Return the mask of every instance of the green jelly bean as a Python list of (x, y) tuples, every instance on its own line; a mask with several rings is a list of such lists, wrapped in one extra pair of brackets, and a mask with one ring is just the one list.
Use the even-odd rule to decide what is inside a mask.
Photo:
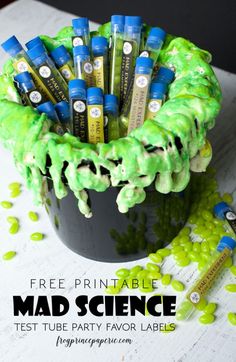
[(200, 254), (194, 251), (192, 251), (188, 254), (188, 258), (189, 257), (191, 261), (195, 262), (199, 262), (200, 260)]
[(117, 281), (116, 286), (118, 289), (122, 289), (124, 287), (124, 283), (125, 279), (123, 278), (121, 278)]
[(213, 217), (212, 213), (207, 210), (203, 210), (202, 212), (202, 216), (204, 220), (209, 221), (210, 221), (214, 218)]
[(15, 189), (11, 191), (10, 196), (12, 198), (16, 198), (17, 197), (21, 194), (21, 190), (19, 189)]
[(189, 265), (190, 263), (190, 259), (187, 257), (184, 258), (179, 260), (178, 260), (176, 264), (181, 267), (184, 267)]
[(233, 199), (232, 195), (228, 193), (224, 193), (222, 197), (223, 201), (227, 203), (228, 204), (232, 204), (233, 200)]
[(30, 239), (33, 241), (39, 241), (43, 239), (44, 237), (44, 235), (42, 233), (36, 232), (32, 234), (31, 233)]
[(200, 260), (198, 264), (198, 270), (201, 271), (203, 270), (206, 264), (206, 260), (202, 260), (202, 258), (200, 258)]
[(196, 304), (196, 309), (200, 311), (203, 311), (205, 308), (207, 304), (207, 302), (203, 297), (197, 305)]
[(205, 308), (203, 310), (204, 313), (209, 314), (214, 314), (215, 310), (216, 312), (217, 304), (215, 303), (210, 303), (208, 304), (207, 304)]
[(225, 286), (225, 289), (229, 292), (236, 293), (236, 284), (229, 284)]
[(147, 279), (156, 280), (160, 280), (162, 278), (162, 274), (159, 272), (154, 271), (150, 271), (147, 277), (149, 278)]
[(106, 293), (109, 294), (114, 295), (119, 293), (120, 291), (121, 290), (117, 287), (115, 287), (111, 285), (112, 286), (107, 286), (105, 289)]
[(180, 238), (181, 237), (177, 236), (172, 240), (171, 245), (174, 246), (172, 247), (177, 246), (180, 244)]
[(7, 201), (3, 201), (1, 202), (0, 203), (0, 204), (3, 208), (8, 209), (12, 208), (13, 204), (11, 202)]
[(177, 252), (179, 253), (174, 254), (174, 259), (177, 260), (184, 259), (188, 255), (186, 251), (182, 250), (184, 251)]
[(171, 249), (171, 253), (173, 254), (177, 254), (179, 252), (184, 250), (184, 248), (182, 246), (178, 245), (176, 246), (175, 246)]
[(229, 268), (233, 265), (233, 262), (231, 257), (228, 257), (225, 262), (224, 265), (224, 267)]
[(189, 243), (184, 244), (184, 249), (186, 252), (190, 252), (192, 249), (192, 242), (187, 242)]
[(236, 313), (230, 312), (229, 311), (227, 318), (228, 316), (228, 321), (234, 326), (236, 326)]
[(200, 252), (201, 250), (201, 243), (197, 242), (194, 242), (193, 245), (193, 251), (196, 252)]
[(202, 324), (212, 324), (214, 322), (215, 318), (216, 317), (212, 314), (204, 314), (200, 316), (199, 321)]
[(236, 276), (236, 265), (234, 265), (230, 267), (230, 270), (232, 274)]
[(182, 292), (185, 288), (184, 284), (181, 282), (177, 280), (172, 280), (171, 285), (173, 289), (179, 292)]
[(170, 324), (166, 324), (164, 328), (166, 329), (160, 329), (160, 332), (165, 333), (169, 333), (175, 331), (176, 327), (176, 324), (174, 323), (168, 323)]
[(147, 270), (152, 271), (159, 272), (160, 271), (160, 267), (158, 265), (151, 263), (147, 263), (146, 266)]
[(172, 282), (171, 281), (172, 276), (170, 274), (167, 274), (163, 275), (163, 276), (161, 280), (162, 284), (163, 285), (167, 286), (168, 285)]
[(143, 268), (139, 265), (135, 266), (130, 269), (130, 276), (136, 276), (140, 270), (141, 271)]
[(115, 274), (120, 278), (127, 278), (125, 277), (129, 276), (130, 273), (128, 269), (124, 268), (120, 268), (122, 269), (118, 269)]
[(30, 220), (34, 222), (38, 221), (39, 218), (37, 213), (32, 211), (29, 211), (28, 216)]
[(155, 263), (161, 263), (163, 259), (162, 258), (160, 254), (152, 253), (150, 254), (149, 255), (149, 259)]
[(210, 251), (209, 245), (207, 241), (203, 241), (201, 244), (201, 251), (205, 252), (209, 252), (209, 249)]
[(187, 243), (191, 241), (190, 240), (189, 236), (185, 235), (184, 235), (180, 237), (180, 245), (182, 246)]
[(179, 235), (183, 236), (181, 235), (187, 235), (188, 236), (191, 232), (191, 228), (186, 226), (179, 232)]
[(19, 182), (13, 182), (8, 185), (9, 190), (20, 189), (21, 185)]
[(142, 279), (147, 277), (149, 273), (149, 271), (145, 270), (141, 270), (139, 273), (138, 271), (137, 278)]
[(19, 219), (13, 216), (9, 216), (8, 215), (7, 220), (10, 224), (19, 223)]
[(16, 252), (14, 251), (10, 251), (8, 252), (7, 252), (2, 256), (3, 260), (9, 260), (13, 259), (16, 255)]
[(149, 293), (153, 291), (154, 290), (151, 283), (150, 284), (150, 279), (149, 281), (146, 277), (145, 279), (138, 281), (142, 283), (139, 284), (139, 291), (143, 292), (144, 293)]
[(207, 261), (209, 261), (207, 260), (211, 257), (210, 253), (206, 252), (202, 252), (201, 251), (200, 256), (202, 259), (202, 260)]
[(19, 230), (19, 223), (17, 222), (13, 223), (12, 223), (11, 227), (9, 229), (9, 233), (14, 234), (16, 234)]
[(163, 256), (163, 258), (170, 255), (171, 254), (171, 250), (167, 248), (162, 248), (164, 249), (159, 249), (157, 252), (157, 254), (161, 255), (162, 258)]

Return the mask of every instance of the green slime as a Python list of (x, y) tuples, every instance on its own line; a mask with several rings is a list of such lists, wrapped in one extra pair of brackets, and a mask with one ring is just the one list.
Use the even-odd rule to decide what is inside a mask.
[[(190, 179), (191, 164), (194, 160), (194, 171), (203, 172), (212, 157), (205, 159), (201, 157), (199, 151), (205, 144), (207, 130), (213, 127), (215, 118), (220, 110), (221, 92), (218, 82), (210, 65), (211, 56), (208, 52), (200, 49), (189, 41), (179, 37), (168, 35), (159, 56), (159, 61), (163, 66), (175, 68), (176, 80), (170, 85), (168, 98), (156, 116), (155, 120), (146, 120), (142, 127), (135, 129), (126, 137), (104, 144), (100, 143), (95, 145), (83, 143), (77, 138), (67, 133), (61, 136), (50, 131), (51, 122), (47, 118), (45, 114), (40, 115), (37, 111), (30, 107), (23, 107), (13, 84), (14, 70), (10, 59), (4, 66), (3, 73), (0, 77), (0, 138), (4, 145), (12, 151), (16, 165), (26, 181), (28, 187), (33, 191), (35, 200), (37, 204), (44, 202), (46, 174), (52, 178), (56, 195), (60, 199), (66, 196), (69, 187), (77, 198), (80, 211), (87, 217), (92, 216), (88, 201), (87, 189), (103, 192), (109, 187), (119, 186), (120, 190), (117, 199), (119, 211), (125, 213), (136, 204), (143, 202), (146, 196), (144, 188), (155, 182), (155, 189), (161, 193), (178, 192), (184, 190)], [(62, 44), (72, 53), (72, 46), (71, 37), (73, 33), (72, 27), (64, 27), (54, 39), (47, 36), (40, 36), (49, 51)], [(110, 34), (110, 23), (98, 28), (98, 33), (109, 38)], [(108, 171), (105, 175), (103, 169)]]

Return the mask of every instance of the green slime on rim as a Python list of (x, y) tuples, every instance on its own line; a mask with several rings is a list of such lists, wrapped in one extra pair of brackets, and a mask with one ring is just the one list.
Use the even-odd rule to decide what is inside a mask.
[[(95, 145), (82, 143), (74, 136), (67, 134), (60, 136), (50, 131), (51, 122), (47, 119), (45, 114), (41, 115), (31, 107), (22, 105), (13, 84), (14, 71), (11, 59), (5, 63), (3, 74), (0, 78), (0, 137), (5, 146), (12, 151), (15, 161), (20, 173), (24, 176), (28, 187), (33, 191), (36, 204), (43, 202), (47, 157), (51, 160), (49, 172), (54, 184), (56, 196), (60, 199), (67, 195), (67, 188), (62, 180), (62, 170), (64, 166), (64, 172), (68, 185), (78, 199), (78, 206), (81, 212), (89, 218), (92, 214), (87, 202), (88, 195), (85, 189), (91, 189), (101, 192), (112, 186), (116, 186), (125, 181), (127, 182), (120, 189), (117, 199), (119, 211), (125, 213), (136, 204), (143, 202), (146, 196), (144, 188), (148, 186), (154, 181), (156, 190), (162, 193), (177, 192), (184, 190), (190, 179), (190, 170), (199, 172), (204, 171), (212, 157), (204, 158), (198, 152), (204, 145), (207, 130), (214, 126), (214, 120), (220, 110), (221, 92), (218, 82), (210, 65), (211, 55), (206, 51), (200, 49), (189, 41), (179, 37), (168, 35), (159, 57), (159, 61), (162, 65), (175, 68), (176, 80), (169, 86), (169, 98), (164, 104), (158, 113), (154, 121), (146, 120), (143, 126), (132, 131), (129, 136), (112, 141), (107, 144), (100, 144)], [(63, 43), (71, 53), (72, 48), (71, 37), (73, 33), (72, 27), (64, 27), (54, 39), (47, 36), (40, 36), (49, 51)], [(110, 32), (110, 22), (99, 27), (98, 33), (109, 38)], [(84, 161), (91, 161), (97, 170), (95, 174)], [(182, 143), (182, 149), (178, 150), (176, 144), (177, 139)], [(105, 175), (101, 173), (101, 166), (110, 172)], [(92, 36), (98, 34), (93, 31)]]

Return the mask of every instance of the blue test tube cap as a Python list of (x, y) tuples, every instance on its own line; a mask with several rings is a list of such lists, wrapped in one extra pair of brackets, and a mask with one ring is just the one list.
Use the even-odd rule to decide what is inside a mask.
[(103, 104), (103, 92), (101, 88), (97, 87), (91, 87), (87, 89), (87, 103), (91, 105), (102, 104)]
[(227, 236), (223, 236), (220, 241), (217, 247), (217, 251), (221, 252), (222, 251), (226, 248), (230, 249), (232, 252), (236, 247), (236, 241), (232, 238)]
[(9, 55), (13, 57), (17, 55), (23, 48), (22, 46), (18, 40), (14, 35), (7, 40), (1, 44), (1, 46), (5, 52), (9, 54)]
[(38, 45), (43, 45), (44, 47), (44, 45), (40, 37), (38, 36), (34, 38), (29, 41), (25, 44), (27, 49), (29, 50), (30, 49)]
[(157, 82), (158, 83), (152, 83), (150, 89), (150, 99), (163, 99), (163, 98), (167, 91), (167, 85), (165, 83), (161, 83)]
[[(78, 31), (82, 30), (81, 35), (83, 35), (84, 31), (87, 31), (88, 33), (89, 27), (89, 23), (88, 18), (82, 17), (81, 18), (77, 18), (72, 20), (72, 25), (75, 31), (76, 29)], [(78, 33), (77, 35), (79, 35)]]
[(67, 50), (64, 45), (62, 45), (51, 51), (50, 55), (57, 66), (60, 67), (64, 65), (66, 63), (71, 59), (69, 54)]
[(215, 205), (213, 210), (216, 217), (220, 219), (225, 219), (225, 214), (226, 212), (231, 210), (228, 204), (224, 202), (221, 202)]
[(70, 80), (68, 84), (69, 90), (69, 97), (79, 97), (83, 99), (86, 99), (86, 84), (85, 80), (79, 79), (72, 79), (74, 80)]
[(160, 42), (164, 42), (166, 36), (166, 32), (163, 29), (155, 27), (150, 30), (147, 40), (147, 44), (151, 47), (156, 48), (159, 46)]
[(95, 36), (97, 37), (93, 37), (91, 42), (92, 46), (92, 51), (95, 56), (98, 56), (102, 54), (106, 53), (106, 52), (108, 48), (108, 42), (106, 38), (101, 36)]
[(173, 80), (175, 76), (175, 74), (171, 69), (164, 67), (160, 67), (155, 78), (155, 82), (163, 82), (167, 84), (170, 84)]
[(125, 17), (126, 16), (120, 15), (112, 15), (111, 18), (111, 30), (113, 31), (115, 30), (121, 33), (125, 32), (124, 31)]
[(33, 80), (32, 79), (32, 78), (29, 72), (27, 71), (17, 74), (14, 78), (16, 82), (17, 81), (19, 83), (25, 83)]
[(50, 119), (54, 121), (58, 121), (57, 113), (56, 112), (53, 103), (50, 101), (46, 101), (48, 102), (43, 103), (37, 107), (37, 110), (41, 113), (45, 113), (49, 118)]
[(61, 122), (66, 121), (70, 118), (70, 110), (68, 102), (64, 101), (61, 101), (55, 105), (55, 109), (59, 118)]
[(37, 58), (41, 57), (41, 56), (46, 54), (46, 51), (43, 45), (42, 44), (38, 44), (27, 51), (27, 54), (32, 61), (36, 59)]
[(116, 96), (112, 94), (106, 94), (104, 97), (104, 110), (108, 112), (110, 112), (116, 114), (118, 113), (118, 100), (117, 96)]
[(125, 16), (125, 26), (129, 26), (140, 27), (142, 26), (142, 18), (139, 16)]
[(73, 53), (74, 57), (84, 55), (89, 56), (90, 52), (89, 51), (89, 47), (85, 45), (79, 45), (73, 48)]
[(150, 73), (150, 71), (153, 67), (154, 63), (153, 59), (148, 57), (138, 57), (136, 58), (136, 62), (135, 73), (138, 74), (146, 74)]

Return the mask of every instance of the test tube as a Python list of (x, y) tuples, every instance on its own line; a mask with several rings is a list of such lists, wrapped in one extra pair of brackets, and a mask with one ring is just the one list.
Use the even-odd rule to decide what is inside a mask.
[(224, 220), (226, 220), (229, 225), (236, 235), (236, 214), (228, 204), (224, 202), (221, 202), (214, 206), (214, 213), (217, 218)]
[(62, 45), (53, 50), (50, 54), (51, 57), (58, 68), (58, 69), (65, 80), (66, 82), (70, 82), (68, 81), (76, 78), (75, 77), (73, 67), (73, 62), (71, 57), (66, 48)]
[(149, 89), (151, 81), (151, 77), (154, 63), (152, 59), (143, 57), (138, 57), (136, 61), (134, 84), (130, 111), (129, 115), (128, 132), (129, 133), (134, 129), (141, 126), (144, 122), (146, 106), (149, 92)]
[(118, 109), (118, 100), (116, 96), (111, 94), (108, 94), (104, 96), (104, 136), (105, 142), (108, 142), (119, 138), (119, 130)]
[(38, 106), (37, 109), (39, 112), (40, 113), (45, 113), (49, 119), (53, 122), (51, 128), (51, 130), (61, 136), (65, 133), (63, 128), (61, 125), (55, 109), (53, 103), (50, 101), (48, 101)]
[(55, 109), (57, 113), (59, 119), (65, 132), (69, 132), (70, 134), (70, 108), (68, 102), (64, 101), (61, 101), (55, 105)]
[[(38, 45), (40, 45), (44, 46), (44, 44), (40, 37), (38, 36), (34, 38), (27, 42), (25, 45), (28, 50), (33, 48), (34, 47)], [(45, 50), (46, 52), (46, 47)]]
[(75, 47), (79, 45), (83, 45), (90, 46), (90, 41), (89, 22), (87, 18), (80, 17), (82, 18), (73, 19), (72, 22), (72, 24), (75, 35), (75, 36), (72, 37), (72, 43), (73, 47)]
[(74, 64), (75, 74), (76, 78), (83, 79), (85, 80), (88, 87), (93, 86), (94, 84), (93, 66), (91, 61), (90, 60), (90, 54), (88, 46), (82, 45), (80, 45), (73, 48)]
[(202, 302), (204, 298), (208, 292), (211, 288), (217, 277), (220, 273), (222, 269), (227, 258), (231, 255), (236, 246), (236, 241), (228, 236), (224, 236), (220, 241), (216, 249), (206, 264), (199, 277), (192, 287), (187, 293), (183, 301), (179, 307), (176, 312), (176, 320), (185, 320), (189, 318), (196, 309)]
[(164, 83), (151, 83), (149, 98), (147, 105), (145, 119), (148, 119), (153, 120), (160, 109), (163, 103), (167, 89), (167, 85)]
[(41, 79), (44, 84), (50, 91), (56, 101), (55, 103), (59, 102), (63, 100), (68, 101), (68, 90), (67, 85), (65, 81), (52, 60), (45, 51), (45, 49), (41, 45), (37, 45), (26, 52), (37, 69), (39, 75)]
[(166, 32), (160, 28), (155, 27), (157, 28), (152, 28), (149, 33), (144, 49), (141, 53), (140, 56), (146, 57), (150, 57), (153, 59), (154, 63), (156, 63), (166, 36)]
[(120, 87), (121, 71), (122, 55), (123, 43), (124, 29), (125, 17), (122, 15), (113, 15), (111, 18), (111, 48), (110, 55), (111, 53), (110, 60), (110, 81), (109, 92), (115, 95), (118, 99), (118, 105), (120, 101)]
[(42, 103), (46, 102), (48, 99), (42, 95), (40, 91), (36, 88), (35, 84), (29, 72), (27, 71), (25, 72), (20, 73), (13, 78), (16, 82), (20, 91), (24, 94), (28, 101), (27, 103), (34, 107), (36, 107)]
[(86, 93), (86, 82), (81, 79), (74, 79), (69, 82), (69, 87), (70, 109), (70, 128), (73, 135), (80, 138), (81, 142), (87, 142), (88, 132), (87, 114)]
[(94, 144), (98, 143), (99, 142), (104, 142), (104, 126), (103, 103), (103, 93), (101, 88), (93, 87), (87, 89), (87, 96), (88, 118), (88, 142)]
[(164, 83), (168, 85), (174, 80), (175, 74), (171, 69), (164, 67), (160, 67), (154, 79), (153, 78), (153, 83), (160, 83), (158, 82)]
[(37, 72), (31, 60), (15, 36), (12, 36), (7, 40), (3, 43), (1, 45), (4, 51), (8, 53), (12, 58), (13, 60), (13, 66), (17, 74), (27, 71), (30, 73), (34, 81), (36, 87), (45, 98), (47, 98), (53, 102), (55, 102), (54, 98), (42, 81)]
[(104, 94), (108, 92), (108, 43), (106, 38), (101, 36), (96, 36), (98, 37), (93, 37), (91, 42), (92, 46), (93, 61), (94, 77), (95, 85), (103, 90)]
[(120, 99), (121, 105), (125, 102), (127, 92), (129, 85), (132, 80), (133, 76), (133, 72), (135, 67), (135, 61), (139, 54), (140, 42), (141, 35), (142, 21), (141, 17), (137, 16), (125, 16), (124, 37), (122, 53), (121, 74)]

